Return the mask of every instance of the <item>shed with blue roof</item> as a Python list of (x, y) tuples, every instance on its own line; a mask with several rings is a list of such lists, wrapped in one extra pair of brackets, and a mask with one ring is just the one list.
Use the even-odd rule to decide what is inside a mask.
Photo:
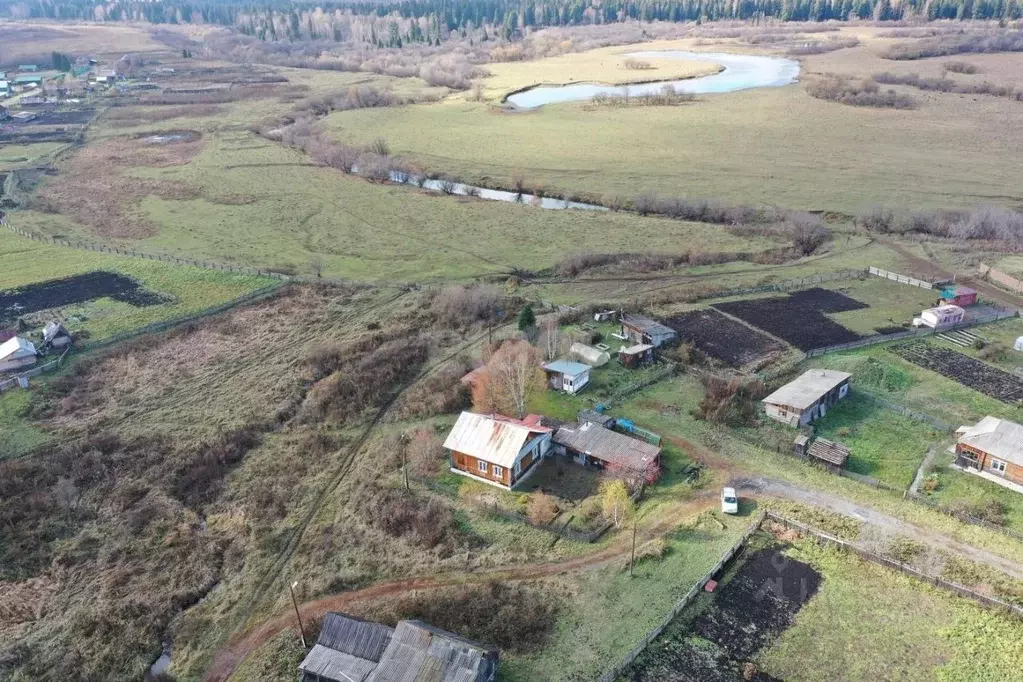
[(548, 385), (551, 389), (562, 391), (572, 394), (576, 393), (588, 384), (591, 366), (577, 362), (561, 360), (546, 363), (543, 368), (547, 375)]

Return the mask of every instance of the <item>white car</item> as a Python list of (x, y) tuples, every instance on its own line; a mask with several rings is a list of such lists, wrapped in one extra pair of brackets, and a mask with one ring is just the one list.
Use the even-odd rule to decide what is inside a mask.
[(721, 509), (723, 513), (730, 514), (738, 514), (739, 510), (738, 499), (735, 489), (730, 487), (725, 487), (722, 492), (721, 499)]

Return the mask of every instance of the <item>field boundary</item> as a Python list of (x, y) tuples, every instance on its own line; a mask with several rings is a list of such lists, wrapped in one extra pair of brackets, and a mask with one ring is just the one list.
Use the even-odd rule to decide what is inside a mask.
[(1023, 281), (993, 268), (981, 262), (979, 269), (979, 273), (982, 279), (993, 282), (1006, 288), (1017, 294), (1023, 294)]
[(707, 583), (725, 567), (746, 545), (754, 534), (759, 531), (769, 512), (761, 512), (750, 525), (742, 536), (730, 549), (726, 551), (712, 569), (705, 574), (687, 593), (683, 598), (679, 600), (660, 623), (646, 634), (639, 643), (631, 650), (612, 668), (598, 678), (598, 682), (614, 682), (635, 659), (673, 622), (675, 618), (691, 604), (701, 592)]
[(0, 380), (0, 393), (14, 388), (19, 385), (19, 380), (34, 377), (53, 370), (61, 366), (65, 357), (71, 349), (70, 345), (64, 351), (57, 360), (35, 367), (27, 371), (17, 374), (6, 379)]
[(983, 606), (1023, 619), (1023, 608), (983, 594), (943, 578), (926, 574), (904, 563), (868, 551), (852, 543), (765, 509), (754, 520), (740, 539), (723, 555), (716, 565), (695, 584), (683, 598), (678, 601), (661, 623), (647, 633), (637, 645), (609, 670), (600, 676), (595, 682), (615, 682), (624, 671), (657, 639), (679, 614), (695, 600), (709, 580), (723, 569), (748, 543), (751, 537), (761, 529), (765, 521), (769, 520), (812, 538), (820, 544), (835, 547), (841, 551), (855, 554), (866, 561), (900, 571), (904, 574), (974, 601)]
[(929, 281), (916, 278), (885, 270), (871, 266), (867, 270), (869, 274), (886, 279), (913, 286), (925, 289), (932, 290), (937, 286), (946, 283), (948, 280), (941, 280)]
[(903, 497), (909, 500), (952, 517), (967, 524), (980, 526), (1023, 542), (1023, 533), (998, 525), (986, 520), (932, 501), (928, 497), (907, 490)]

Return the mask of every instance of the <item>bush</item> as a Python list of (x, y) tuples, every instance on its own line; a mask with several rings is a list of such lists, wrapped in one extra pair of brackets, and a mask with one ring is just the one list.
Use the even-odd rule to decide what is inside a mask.
[(944, 64), (944, 68), (949, 72), (961, 74), (972, 75), (979, 72), (979, 67), (968, 62), (960, 61), (949, 61)]
[(423, 547), (431, 549), (445, 543), (452, 545), (459, 539), (458, 525), (451, 509), (438, 500), (395, 489), (381, 489), (369, 497), (369, 502), (360, 505), (368, 521), (390, 535), (409, 539)]
[(499, 289), (489, 285), (475, 284), (466, 286), (460, 285), (453, 285), (445, 288), (435, 295), (431, 303), (431, 311), (439, 321), (450, 326), (466, 327), (476, 322), (496, 319), (497, 312), (508, 306), (508, 301)]
[(539, 525), (546, 525), (552, 522), (559, 512), (559, 508), (553, 498), (540, 490), (532, 493), (527, 508), (527, 516), (532, 524)]
[(745, 382), (736, 377), (730, 380), (708, 375), (703, 378), (706, 394), (693, 414), (695, 418), (735, 427), (755, 426), (759, 400), (768, 394), (766, 387), (759, 379)]
[(902, 109), (912, 109), (918, 107), (918, 102), (913, 98), (907, 95), (901, 95), (892, 90), (882, 92), (875, 81), (869, 79), (861, 82), (855, 82), (847, 78), (831, 75), (816, 80), (807, 85), (806, 90), (813, 97), (855, 106)]

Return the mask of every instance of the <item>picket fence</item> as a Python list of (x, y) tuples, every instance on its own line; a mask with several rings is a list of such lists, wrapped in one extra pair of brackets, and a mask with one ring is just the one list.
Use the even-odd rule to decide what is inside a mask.
[(868, 267), (869, 274), (901, 283), (925, 289), (932, 290), (941, 285), (947, 283), (947, 280), (941, 280), (929, 281), (888, 271), (874, 267)]

